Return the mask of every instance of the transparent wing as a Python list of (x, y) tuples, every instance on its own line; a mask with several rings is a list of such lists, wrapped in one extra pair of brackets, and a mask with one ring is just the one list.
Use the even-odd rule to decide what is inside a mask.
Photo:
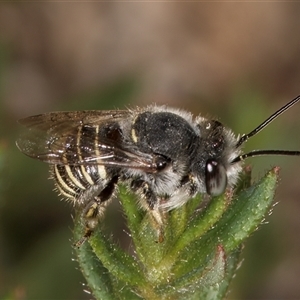
[[(157, 166), (152, 155), (139, 151), (133, 143), (129, 140), (124, 139), (121, 132), (113, 128), (113, 124), (118, 124), (118, 121), (125, 120), (131, 116), (130, 111), (124, 110), (114, 110), (112, 111), (90, 111), (58, 112), (48, 113), (29, 117), (18, 121), (25, 127), (24, 132), (17, 141), (17, 145), (21, 152), (28, 156), (50, 164), (62, 164), (77, 165), (98, 164), (102, 165), (142, 169), (149, 172), (155, 171)], [(106, 136), (99, 135), (99, 131), (108, 124), (112, 127), (112, 132)]]

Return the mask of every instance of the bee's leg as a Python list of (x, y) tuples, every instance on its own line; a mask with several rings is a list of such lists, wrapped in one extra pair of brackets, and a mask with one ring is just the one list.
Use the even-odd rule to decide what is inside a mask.
[(85, 208), (83, 214), (83, 216), (85, 220), (85, 231), (83, 237), (78, 241), (75, 244), (76, 247), (80, 247), (92, 234), (98, 224), (100, 216), (101, 216), (100, 211), (100, 207), (104, 212), (104, 205), (101, 205), (100, 201), (99, 201), (98, 197), (95, 197), (95, 199), (89, 202)]
[(158, 240), (158, 242), (163, 242), (164, 238), (164, 218), (165, 220), (164, 212), (159, 209), (159, 201), (153, 192), (151, 188), (148, 183), (142, 180), (136, 179), (138, 180), (133, 180), (131, 184), (131, 189), (135, 192), (141, 194), (141, 200), (142, 198), (141, 204), (146, 211), (148, 211), (148, 213), (151, 219), (153, 227), (157, 232)]
[(154, 208), (155, 209), (149, 210), (149, 214), (151, 218), (153, 225), (157, 232), (157, 242), (162, 243), (164, 240), (164, 220), (165, 216), (163, 212), (159, 210)]
[(85, 232), (82, 238), (74, 244), (77, 247), (79, 247), (91, 236), (98, 224), (100, 219), (104, 212), (105, 208), (112, 196), (116, 186), (118, 179), (117, 175), (110, 180), (106, 186), (100, 193), (98, 196), (94, 197), (94, 199), (88, 202), (84, 209), (83, 213), (83, 217), (85, 220)]

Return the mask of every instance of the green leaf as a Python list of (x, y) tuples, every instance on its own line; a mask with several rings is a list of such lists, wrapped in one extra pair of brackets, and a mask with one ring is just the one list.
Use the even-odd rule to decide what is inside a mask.
[[(124, 251), (110, 239), (105, 237), (100, 229), (95, 232), (86, 244), (76, 250), (80, 266), (90, 288), (96, 299), (220, 299), (224, 298), (238, 265), (243, 242), (258, 228), (271, 207), (278, 177), (278, 168), (274, 168), (255, 184), (250, 187), (250, 169), (244, 172), (234, 194), (231, 190), (221, 196), (212, 198), (205, 207), (200, 194), (185, 205), (168, 213), (164, 230), (164, 239), (162, 243), (157, 242), (157, 231), (147, 213), (140, 210), (136, 197), (124, 187), (120, 187), (120, 197), (136, 253), (132, 256)], [(82, 222), (78, 216), (75, 221), (75, 239), (80, 240), (83, 230)]]

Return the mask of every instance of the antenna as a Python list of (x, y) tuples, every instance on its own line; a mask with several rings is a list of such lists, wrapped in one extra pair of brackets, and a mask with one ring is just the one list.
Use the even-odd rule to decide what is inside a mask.
[[(236, 145), (236, 148), (238, 148), (243, 144), (251, 137), (255, 135), (263, 129), (270, 123), (290, 108), (300, 101), (300, 95), (298, 95), (298, 96), (289, 102), (281, 108), (274, 113), (268, 118), (253, 130), (249, 133), (242, 136), (239, 140)], [(235, 163), (243, 160), (249, 157), (265, 155), (279, 155), (296, 156), (300, 156), (300, 151), (282, 150), (253, 150), (253, 151), (241, 155), (235, 158), (231, 163)]]

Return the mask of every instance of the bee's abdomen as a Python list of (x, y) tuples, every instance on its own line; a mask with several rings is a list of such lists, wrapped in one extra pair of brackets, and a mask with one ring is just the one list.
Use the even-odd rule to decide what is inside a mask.
[[(92, 186), (97, 184), (106, 178), (106, 170), (105, 166), (98, 164), (93, 165), (86, 161), (86, 156), (92, 155), (96, 158), (101, 156), (101, 152), (99, 148), (99, 126), (79, 126), (76, 133), (72, 136), (66, 136), (66, 149), (65, 164), (59, 165), (54, 165), (53, 169), (52, 176), (60, 193), (67, 198), (75, 201), (81, 194)], [(70, 157), (67, 153), (71, 153)], [(77, 163), (81, 161), (81, 164)]]
[(78, 198), (80, 194), (89, 188), (93, 185), (98, 184), (100, 177), (98, 173), (97, 167), (93, 166), (83, 166), (61, 165), (55, 165), (52, 172), (52, 176), (55, 180), (56, 186), (61, 194), (69, 199), (74, 200)]

